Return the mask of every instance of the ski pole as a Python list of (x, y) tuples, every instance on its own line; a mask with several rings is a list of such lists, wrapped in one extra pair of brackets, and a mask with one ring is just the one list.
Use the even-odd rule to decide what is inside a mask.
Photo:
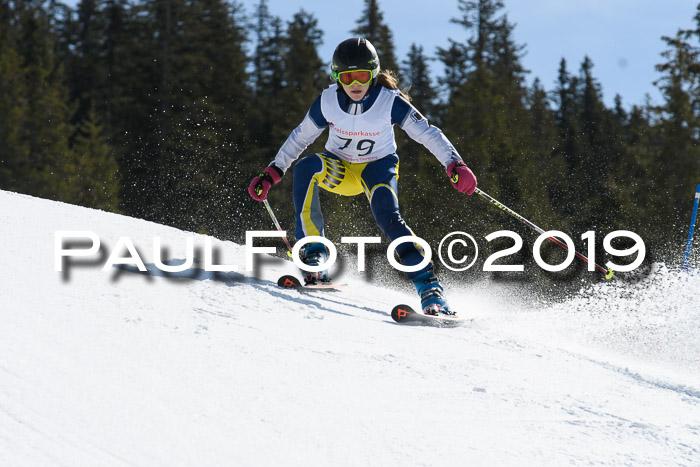
[[(483, 191), (476, 187), (475, 193), (514, 217), (529, 227), (541, 234), (545, 234), (545, 231), (519, 214), (498, 201)], [(606, 279), (612, 279), (614, 276), (612, 269), (607, 269), (594, 262), (592, 264), (601, 272), (605, 274)], [(569, 249), (565, 243), (563, 243), (554, 237), (550, 236), (548, 239), (560, 246), (569, 252)], [(575, 250), (573, 251), (576, 256), (590, 264), (592, 262), (586, 256)]]
[(688, 236), (684, 260), (682, 267), (683, 270), (688, 270), (688, 262), (692, 244), (694, 228), (695, 228), (696, 218), (700, 196), (700, 184), (698, 184), (696, 188), (695, 198), (694, 203), (691, 219), (691, 223)]
[[(267, 199), (266, 198), (263, 202), (275, 225), (278, 231), (282, 232), (283, 230), (280, 225)], [(287, 256), (292, 258), (292, 248), (285, 234), (283, 239), (288, 249)]]

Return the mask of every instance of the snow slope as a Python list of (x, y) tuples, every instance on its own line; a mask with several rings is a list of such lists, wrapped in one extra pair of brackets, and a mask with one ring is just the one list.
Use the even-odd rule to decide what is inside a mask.
[[(198, 262), (185, 272), (168, 278), (153, 266), (153, 237), (160, 237), (177, 265), (185, 259), (185, 238), (194, 236), (195, 247), (203, 245), (204, 237), (136, 219), (0, 191), (0, 236), (2, 243), (0, 282), (0, 464), (11, 466), (67, 466), (456, 465), (700, 465), (700, 278), (660, 268), (644, 284), (591, 287), (562, 305), (535, 304), (501, 285), (485, 282), (466, 291), (451, 283), (448, 297), (476, 318), (469, 326), (452, 329), (396, 326), (387, 313), (396, 302), (417, 302), (407, 288), (383, 289), (348, 275), (349, 286), (340, 292), (305, 292), (281, 290), (273, 283), (279, 274), (296, 271), (288, 261), (269, 259), (254, 278), (244, 270), (244, 247), (214, 240), (221, 253), (219, 264), (239, 264), (241, 273), (206, 273)], [(106, 256), (121, 236), (130, 236), (151, 272), (144, 274), (130, 266), (100, 270), (105, 259), (69, 269), (68, 276), (54, 270), (54, 233), (59, 230), (89, 230), (98, 233)]]

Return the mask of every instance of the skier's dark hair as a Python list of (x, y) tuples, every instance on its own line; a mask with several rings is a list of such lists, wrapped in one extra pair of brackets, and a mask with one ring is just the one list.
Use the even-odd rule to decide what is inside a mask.
[(391, 70), (382, 70), (375, 79), (376, 80), (375, 84), (393, 90), (399, 90), (401, 96), (408, 101), (411, 101), (411, 97), (409, 95), (410, 88), (400, 89), (399, 86), (399, 81), (396, 73)]

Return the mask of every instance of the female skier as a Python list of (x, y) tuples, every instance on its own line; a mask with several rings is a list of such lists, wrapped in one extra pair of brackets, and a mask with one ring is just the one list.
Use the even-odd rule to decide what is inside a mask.
[[(350, 38), (340, 43), (334, 51), (331, 66), (331, 77), (336, 82), (320, 94), (298, 127), (294, 129), (269, 166), (250, 183), (249, 192), (256, 201), (264, 201), (271, 186), (280, 181), (286, 171), (307, 147), (328, 127), (329, 134), (325, 152), (304, 157), (294, 166), (293, 197), (296, 215), (295, 239), (300, 240), (307, 236), (323, 236), (324, 228), (318, 195), (319, 188), (341, 195), (352, 196), (362, 193), (366, 195), (377, 224), (390, 240), (413, 234), (400, 215), (397, 195), (398, 161), (393, 125), (399, 125), (412, 139), (423, 144), (444, 166), (453, 186), (462, 193), (472, 195), (477, 183), (475, 176), (440, 129), (429, 124), (422, 114), (409, 103), (410, 99), (397, 88), (397, 80), (389, 73), (380, 71), (380, 61), (373, 45), (364, 38)], [(407, 273), (420, 295), (424, 314), (454, 314), (448, 305), (431, 263), (418, 272)], [(322, 243), (309, 243), (299, 255), (305, 264), (317, 266), (326, 260), (326, 249)], [(423, 255), (413, 242), (404, 242), (396, 250), (403, 265), (413, 266), (423, 262)], [(307, 283), (329, 280), (325, 271), (318, 273), (303, 272)]]

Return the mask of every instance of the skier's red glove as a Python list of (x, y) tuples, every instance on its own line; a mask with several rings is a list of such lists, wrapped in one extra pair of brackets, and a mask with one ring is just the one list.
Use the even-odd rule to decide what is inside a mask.
[(477, 185), (477, 179), (473, 173), (463, 161), (454, 161), (447, 167), (447, 173), (454, 188), (460, 192), (468, 195), (472, 195)]
[(270, 189), (273, 185), (279, 183), (284, 173), (279, 168), (274, 165), (270, 165), (259, 175), (253, 179), (248, 189), (249, 193), (255, 200), (260, 202), (265, 200)]

